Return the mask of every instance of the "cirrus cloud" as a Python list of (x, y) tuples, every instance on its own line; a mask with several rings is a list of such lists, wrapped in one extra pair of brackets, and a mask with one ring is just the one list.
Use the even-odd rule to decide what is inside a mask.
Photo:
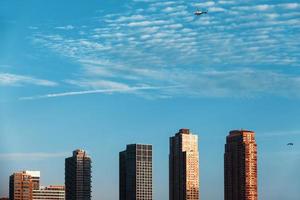
[(53, 87), (58, 85), (58, 83), (51, 81), (48, 80), (35, 78), (30, 76), (13, 74), (9, 73), (0, 73), (0, 86), (17, 86), (28, 85), (47, 86)]

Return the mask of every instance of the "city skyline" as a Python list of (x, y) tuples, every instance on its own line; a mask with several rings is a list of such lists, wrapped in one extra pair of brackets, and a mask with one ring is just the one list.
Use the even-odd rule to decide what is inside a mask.
[[(58, 199), (64, 198), (74, 200), (91, 199), (92, 195), (91, 164), (91, 158), (84, 149), (75, 149), (71, 157), (65, 158), (65, 186), (54, 186), (44, 187), (40, 186), (40, 171), (31, 171), (27, 170), (13, 173), (10, 177), (9, 187), (11, 200), (36, 200), (48, 196)], [(241, 129), (242, 130), (232, 130), (226, 139), (224, 158), (224, 188), (225, 200), (257, 200), (257, 153), (254, 132)], [(198, 136), (193, 134), (186, 128), (181, 128), (174, 136), (170, 137), (169, 168), (169, 200), (200, 200), (199, 188), (199, 169)], [(151, 144), (127, 144), (125, 150), (119, 152), (119, 199), (124, 200), (128, 199), (149, 200), (153, 200), (153, 187), (152, 156), (153, 148)]]
[[(169, 196), (169, 138), (181, 128), (189, 128), (191, 132), (199, 136), (200, 190), (201, 199), (219, 200), (224, 198), (224, 150), (225, 138), (230, 130), (246, 129), (255, 131), (259, 154), (258, 158), (258, 197), (264, 200), (299, 200), (300, 180), (296, 179), (300, 166), (300, 108), (299, 104), (300, 72), (300, 26), (299, 22), (300, 4), (298, 0), (200, 0), (91, 0), (87, 1), (59, 0), (0, 0), (0, 183), (0, 197), (8, 195), (8, 177), (14, 172), (25, 169), (42, 171), (43, 185), (60, 185), (64, 183), (64, 159), (70, 156), (71, 151), (78, 148), (86, 150), (93, 160), (93, 195), (93, 199), (118, 200), (118, 172), (119, 152), (123, 150), (125, 144), (139, 143), (153, 145), (153, 199), (166, 200)], [(209, 13), (199, 16), (193, 15), (198, 9)]]
[[(23, 172), (28, 172), (30, 174), (34, 177), (33, 174), (35, 174), (37, 178), (32, 180), (37, 180), (37, 184), (39, 184), (39, 175), (40, 177), (39, 173), (41, 172), (37, 172), (28, 170)], [(183, 132), (186, 131), (184, 132), (188, 131), (189, 133), (189, 129), (183, 128), (185, 129), (180, 129), (179, 133), (180, 132)], [(252, 132), (250, 131), (246, 131), (243, 129), (239, 130), (234, 132), (241, 132), (239, 131), (244, 132), (242, 131), (247, 132)], [(80, 150), (76, 150), (77, 151), (81, 151), (85, 152), (86, 151)], [(72, 153), (74, 154), (75, 151)], [(230, 131), (233, 132), (235, 131)]]

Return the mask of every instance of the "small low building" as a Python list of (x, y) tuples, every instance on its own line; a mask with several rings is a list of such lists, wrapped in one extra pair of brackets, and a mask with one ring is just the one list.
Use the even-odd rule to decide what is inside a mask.
[(33, 200), (65, 200), (65, 187), (63, 186), (50, 186), (46, 187), (42, 187), (38, 190), (33, 190)]

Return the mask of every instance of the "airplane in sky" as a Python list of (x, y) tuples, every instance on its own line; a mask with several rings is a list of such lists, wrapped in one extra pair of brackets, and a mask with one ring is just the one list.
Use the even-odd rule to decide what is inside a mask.
[(206, 11), (202, 11), (198, 10), (193, 13), (197, 16), (199, 16), (204, 14), (208, 14), (208, 12)]

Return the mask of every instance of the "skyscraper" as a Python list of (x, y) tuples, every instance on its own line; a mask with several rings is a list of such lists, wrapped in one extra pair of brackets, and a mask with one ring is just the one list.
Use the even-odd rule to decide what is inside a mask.
[(33, 200), (65, 200), (65, 187), (63, 186), (49, 186), (47, 187), (41, 187), (41, 188), (37, 190), (33, 190)]
[(189, 129), (180, 129), (178, 133), (174, 136), (170, 138), (170, 143), (169, 166), (169, 200), (199, 200), (199, 162), (198, 143), (198, 139), (197, 135), (191, 134)]
[(91, 159), (84, 150), (78, 150), (80, 149), (73, 151), (73, 156), (65, 159), (65, 184), (66, 200), (91, 200)]
[(125, 151), (120, 152), (119, 157), (119, 200), (153, 200), (152, 193), (152, 145), (132, 144), (128, 145)]
[(230, 132), (226, 139), (225, 151), (224, 158), (224, 178), (225, 188), (224, 186), (225, 194), (225, 200), (257, 200), (257, 146), (255, 140), (255, 134), (253, 131), (241, 130), (235, 130)]
[(32, 200), (33, 196), (33, 190), (35, 189), (39, 189), (40, 177), (40, 172), (38, 171), (23, 171), (21, 172), (17, 172), (10, 176), (9, 191), (10, 200)]

